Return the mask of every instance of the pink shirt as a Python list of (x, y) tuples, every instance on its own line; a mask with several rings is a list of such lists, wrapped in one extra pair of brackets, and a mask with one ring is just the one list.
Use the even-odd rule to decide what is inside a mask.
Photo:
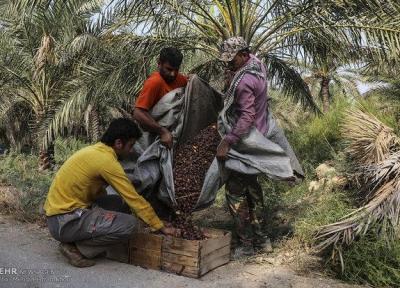
[[(267, 95), (267, 80), (254, 75), (247, 72), (239, 83), (235, 91), (235, 99), (233, 105), (234, 112), (238, 115), (237, 121), (230, 132), (224, 138), (229, 144), (235, 144), (250, 131), (251, 127), (255, 126), (262, 134), (265, 134), (267, 130), (267, 110), (268, 106)], [(250, 54), (251, 59), (254, 59), (261, 64), (262, 70), (266, 76), (266, 69), (264, 64), (257, 58), (254, 55)]]

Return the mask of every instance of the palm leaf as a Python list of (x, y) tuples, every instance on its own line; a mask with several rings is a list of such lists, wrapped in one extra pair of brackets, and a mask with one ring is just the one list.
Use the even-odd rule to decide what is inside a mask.
[(348, 111), (343, 128), (343, 136), (348, 140), (348, 147), (347, 151), (357, 166), (356, 172), (364, 184), (363, 188), (366, 192), (364, 205), (344, 217), (338, 222), (320, 227), (315, 235), (316, 248), (320, 250), (331, 248), (333, 258), (340, 257), (343, 270), (345, 264), (341, 255), (342, 249), (373, 229), (380, 235), (389, 239), (394, 239), (398, 232), (400, 221), (400, 140), (390, 128), (386, 126), (374, 117), (359, 110)]
[(315, 103), (312, 95), (310, 90), (308, 86), (303, 80), (300, 73), (296, 71), (294, 67), (287, 65), (286, 62), (272, 55), (266, 55), (264, 58), (268, 68), (269, 76), (272, 80), (274, 85), (278, 87), (282, 88), (286, 96), (292, 99), (296, 102), (300, 102), (304, 107), (308, 107), (313, 111), (319, 113), (319, 109)]

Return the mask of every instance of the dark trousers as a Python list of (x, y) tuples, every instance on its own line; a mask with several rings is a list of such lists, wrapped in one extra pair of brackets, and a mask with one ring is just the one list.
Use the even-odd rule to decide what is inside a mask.
[(56, 215), (47, 217), (48, 228), (52, 236), (57, 240), (64, 243), (75, 243), (80, 252), (88, 258), (92, 258), (106, 251), (111, 246), (126, 242), (135, 230), (138, 225), (138, 219), (132, 215), (130, 209), (123, 201), (121, 197), (117, 195), (108, 195), (98, 199), (89, 209), (77, 209), (70, 213)]

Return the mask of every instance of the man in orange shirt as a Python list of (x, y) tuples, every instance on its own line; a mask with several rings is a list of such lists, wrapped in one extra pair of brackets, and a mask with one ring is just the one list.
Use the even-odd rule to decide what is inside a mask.
[(180, 51), (174, 47), (168, 47), (161, 50), (158, 63), (158, 71), (154, 72), (150, 76), (145, 82), (141, 92), (135, 103), (134, 118), (145, 131), (160, 135), (160, 142), (167, 147), (171, 149), (173, 142), (173, 138), (171, 132), (164, 127), (160, 126), (150, 114), (149, 112), (158, 102), (162, 97), (174, 89), (186, 86), (188, 79), (183, 75), (179, 73), (179, 70), (183, 57)]

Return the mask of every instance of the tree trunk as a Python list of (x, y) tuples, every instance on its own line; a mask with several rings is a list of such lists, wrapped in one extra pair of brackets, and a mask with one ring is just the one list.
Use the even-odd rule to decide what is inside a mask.
[(52, 142), (47, 149), (42, 148), (39, 153), (39, 171), (43, 171), (45, 170), (52, 169), (53, 168), (55, 164), (54, 157), (54, 142)]
[(92, 142), (95, 142), (99, 140), (100, 136), (100, 129), (99, 116), (96, 108), (92, 108), (92, 109), (89, 114), (89, 126), (90, 132), (89, 130), (90, 137)]
[(20, 141), (17, 140), (17, 130), (14, 123), (13, 122), (9, 122), (9, 124), (7, 128), (6, 129), (6, 136), (10, 144), (11, 149), (16, 152), (19, 153), (21, 152), (21, 145)]
[(330, 105), (330, 101), (331, 97), (329, 89), (330, 78), (325, 76), (323, 76), (321, 82), (321, 87), (320, 94), (322, 102), (323, 108), (323, 112), (325, 113), (329, 111)]
[[(55, 164), (54, 157), (54, 141), (50, 142), (47, 148), (45, 148), (39, 137), (36, 142), (40, 150), (39, 151), (39, 157), (38, 170), (41, 171), (47, 170), (53, 168)], [(36, 124), (38, 128), (40, 124), (42, 120), (43, 119), (44, 119), (45, 112), (40, 110), (38, 114), (37, 112)]]

